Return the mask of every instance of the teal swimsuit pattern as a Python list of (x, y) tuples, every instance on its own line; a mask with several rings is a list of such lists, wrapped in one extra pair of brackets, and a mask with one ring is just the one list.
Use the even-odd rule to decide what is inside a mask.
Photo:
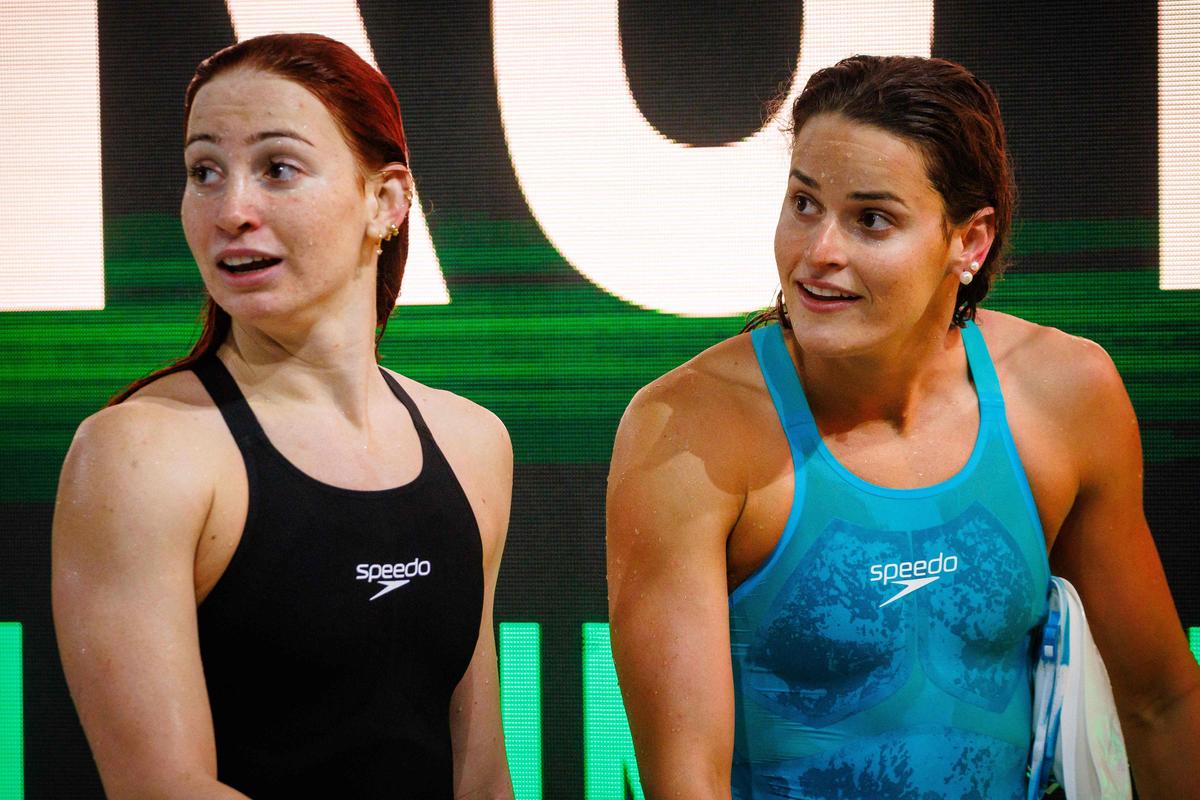
[(730, 595), (730, 629), (736, 712), (732, 784), (734, 800), (768, 799), (989, 800), (1025, 797), (1026, 767), (1031, 739), (1031, 682), (1034, 636), (1046, 614), (1049, 570), (1040, 520), (1007, 423), (998, 380), (980, 330), (969, 322), (961, 333), (979, 403), (980, 423), (972, 453), (961, 471), (941, 483), (917, 489), (892, 489), (865, 482), (842, 466), (822, 442), (779, 326), (762, 327), (751, 334), (756, 354), (790, 447), (796, 477), (792, 508), (779, 541), (766, 562)]

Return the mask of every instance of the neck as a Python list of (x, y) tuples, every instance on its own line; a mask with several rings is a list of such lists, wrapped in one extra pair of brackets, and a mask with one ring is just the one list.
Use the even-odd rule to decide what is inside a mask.
[(882, 422), (903, 433), (917, 421), (917, 410), (925, 401), (952, 386), (966, 371), (965, 351), (958, 345), (961, 339), (959, 329), (946, 326), (932, 329), (922, 326), (901, 341), (895, 341), (869, 353), (835, 357), (821, 357), (801, 352), (790, 336), (788, 344), (799, 367), (808, 402), (823, 431), (835, 434), (871, 422)]
[(335, 407), (344, 418), (355, 424), (366, 424), (368, 399), (372, 389), (383, 385), (379, 376), (374, 350), (373, 320), (349, 319), (345, 315), (328, 317), (299, 334), (293, 331), (273, 331), (233, 321), (230, 333), (220, 350), (223, 359), (247, 393), (272, 403), (287, 404), (297, 403), (316, 404)]

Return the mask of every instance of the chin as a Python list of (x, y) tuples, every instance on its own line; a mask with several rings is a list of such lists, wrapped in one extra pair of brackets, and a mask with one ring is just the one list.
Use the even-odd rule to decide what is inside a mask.
[(887, 337), (863, 324), (861, 320), (814, 320), (804, 317), (792, 319), (793, 325), (792, 334), (800, 350), (807, 355), (824, 358), (847, 357), (869, 352), (885, 341)]
[(235, 320), (240, 323), (258, 327), (263, 324), (284, 318), (295, 312), (294, 304), (290, 304), (277, 297), (272, 297), (265, 293), (213, 295), (213, 300)]

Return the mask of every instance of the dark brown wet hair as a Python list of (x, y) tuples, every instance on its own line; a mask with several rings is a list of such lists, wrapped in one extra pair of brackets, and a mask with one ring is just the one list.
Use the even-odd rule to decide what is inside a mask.
[[(943, 59), (913, 57), (856, 55), (814, 73), (791, 107), (790, 131), (794, 137), (812, 117), (830, 112), (882, 129), (915, 145), (923, 154), (930, 183), (943, 199), (948, 224), (962, 224), (981, 208), (992, 206), (995, 212), (994, 242), (972, 283), (959, 287), (952, 323), (960, 327), (975, 317), (977, 307), (1006, 266), (1006, 252), (1016, 201), (1016, 189), (995, 91), (961, 65)], [(774, 320), (790, 328), (781, 291), (773, 306), (749, 319), (745, 331)]]

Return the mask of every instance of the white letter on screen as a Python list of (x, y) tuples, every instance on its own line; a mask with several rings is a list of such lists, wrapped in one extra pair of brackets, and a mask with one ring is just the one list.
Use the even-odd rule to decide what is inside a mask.
[[(270, 33), (305, 32), (322, 34), (346, 44), (368, 63), (378, 68), (356, 0), (289, 0), (285, 3), (274, 0), (227, 0), (227, 6), (238, 41)], [(418, 197), (414, 195), (409, 217), (409, 248), (399, 305), (432, 305), (449, 303), (450, 299)]]
[(889, 5), (883, 18), (877, 1), (839, 0), (805, 2), (799, 61), (790, 94), (778, 117), (748, 138), (721, 147), (689, 147), (670, 140), (655, 130), (639, 111), (626, 78), (620, 40), (617, 2), (539, 2), (535, 0), (494, 0), (495, 72), (501, 116), (516, 176), (534, 216), (557, 251), (594, 284), (627, 301), (646, 308), (690, 316), (737, 315), (767, 305), (778, 282), (773, 253), (773, 236), (787, 181), (788, 143), (778, 127), (811, 72), (855, 53), (929, 55), (933, 24), (933, 0), (915, 0)]
[(103, 309), (104, 305), (103, 220), (99, 99), (99, 59), (96, 3), (0, 2), (0, 193), (5, 207), (0, 217), (0, 311)]
[(1200, 288), (1200, 184), (1200, 39), (1200, 5), (1172, 0), (1159, 2), (1158, 98), (1159, 106), (1159, 151), (1160, 289), (1196, 289)]

